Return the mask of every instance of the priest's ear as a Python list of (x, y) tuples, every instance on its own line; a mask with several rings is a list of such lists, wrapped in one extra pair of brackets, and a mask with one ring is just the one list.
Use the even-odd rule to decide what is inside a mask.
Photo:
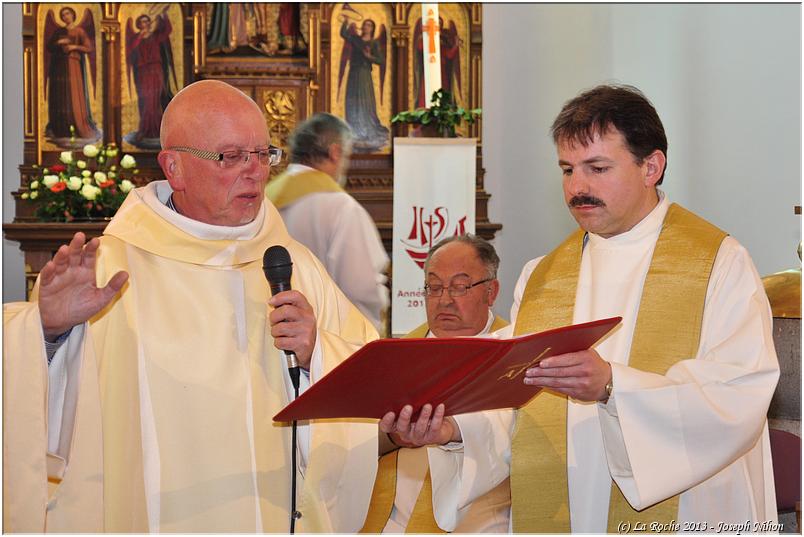
[(331, 161), (337, 164), (339, 164), (344, 155), (343, 146), (339, 143), (333, 143), (329, 145), (328, 152), (328, 156)]
[(498, 279), (494, 278), (489, 282), (488, 289), (488, 306), (492, 307), (499, 293), (500, 285)]
[(654, 187), (661, 183), (666, 165), (666, 156), (661, 150), (657, 149), (643, 159), (642, 165), (645, 172), (645, 187)]
[(173, 150), (163, 150), (159, 152), (157, 159), (164, 174), (173, 191), (184, 191), (186, 186), (181, 161), (177, 152)]

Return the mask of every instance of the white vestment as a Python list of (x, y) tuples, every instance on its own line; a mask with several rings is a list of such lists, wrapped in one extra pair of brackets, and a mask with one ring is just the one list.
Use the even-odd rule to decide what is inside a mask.
[[(721, 524), (776, 521), (776, 504), (766, 414), (780, 372), (773, 344), (771, 312), (762, 283), (746, 250), (734, 238), (726, 237), (719, 249), (709, 281), (697, 355), (674, 364), (663, 376), (628, 367), (629, 354), (644, 281), (669, 203), (663, 193), (657, 207), (630, 231), (607, 239), (590, 233), (583, 252), (573, 318), (574, 324), (615, 316), (623, 316), (622, 326), (593, 348), (612, 365), (614, 391), (607, 404), (568, 401), (567, 457), (571, 531), (606, 533), (612, 477), (634, 509), (640, 510), (680, 492), (678, 523), (707, 523), (709, 532), (719, 531)], [(490, 489), (498, 478), (495, 473), (469, 472), (464, 461), (462, 474), (433, 473), (433, 487), (450, 489), (463, 503), (472, 497), (472, 491)], [(542, 257), (527, 262), (516, 285), (510, 326), (495, 333), (501, 337), (511, 337), (526, 284)], [(463, 433), (465, 451), (487, 459), (492, 454), (483, 454), (488, 439)], [(493, 454), (501, 466), (510, 464), (510, 442)], [(534, 495), (551, 487), (549, 483), (534, 484)], [(444, 517), (452, 513), (452, 504), (443, 505)]]
[[(462, 449), (458, 443), (445, 446), (427, 447), (412, 449), (403, 448), (399, 450), (397, 465), (397, 476), (394, 507), (382, 533), (404, 533), (423, 485), (428, 468), (443, 470), (444, 462), (448, 464), (453, 457), (448, 454), (455, 449)], [(509, 525), (510, 501), (507, 507), (500, 508), (500, 494), (489, 494), (473, 501), (463, 507), (460, 522), (453, 530), (460, 533), (505, 533)], [(477, 428), (485, 427), (490, 441), (507, 438), (510, 443), (510, 436), (513, 429), (513, 412), (506, 410), (481, 412), (454, 416), (460, 428), (473, 426)], [(487, 324), (475, 337), (487, 337), (495, 316), (490, 310)], [(436, 337), (429, 331), (427, 337)], [(448, 456), (443, 457), (445, 450)]]
[[(37, 302), (4, 304), (4, 396), (14, 410), (4, 422), (4, 528), (10, 531), (100, 532), (282, 532), (289, 528), (291, 428), (270, 418), (288, 403), (288, 372), (283, 355), (274, 347), (267, 318), (269, 289), (261, 268), (262, 252), (271, 245), (285, 245), (294, 261), (292, 285), (307, 297), (317, 322), (316, 345), (310, 373), (313, 382), (378, 334), (363, 316), (353, 307), (312, 254), (288, 235), (277, 212), (267, 200), (254, 223), (234, 228), (211, 226), (185, 218), (163, 206), (170, 189), (162, 181), (132, 191), (102, 237), (96, 267), (97, 282), (102, 286), (121, 268), (132, 276), (115, 299), (88, 323), (75, 327), (47, 373)], [(377, 426), (373, 420), (315, 421), (301, 427), (297, 509), (303, 513), (296, 531), (353, 532), (362, 527), (376, 470)]]
[[(379, 332), (383, 334), (382, 313), (389, 305), (388, 289), (385, 284), (387, 280), (384, 272), (390, 261), (381, 240), (376, 226), (365, 208), (346, 192), (315, 192), (306, 195), (279, 209), (281, 215), (291, 236), (309, 248), (322, 262), (330, 275), (353, 304), (372, 322)], [(295, 163), (290, 165), (285, 173), (291, 174), (312, 170), (306, 166)]]

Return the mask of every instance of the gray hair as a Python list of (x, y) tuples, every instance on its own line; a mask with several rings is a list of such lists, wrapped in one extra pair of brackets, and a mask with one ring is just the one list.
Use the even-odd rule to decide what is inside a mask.
[(481, 262), (483, 263), (487, 271), (487, 277), (491, 279), (496, 279), (500, 261), (499, 257), (493, 245), (481, 237), (471, 234), (465, 234), (448, 237), (440, 241), (429, 250), (424, 267), (425, 275), (427, 272), (429, 263), (436, 251), (448, 244), (455, 242), (466, 244), (472, 246)]
[(292, 134), (289, 140), (290, 162), (308, 165), (314, 164), (329, 157), (329, 149), (332, 144), (346, 145), (352, 141), (352, 133), (350, 127), (341, 119), (331, 114), (321, 112), (315, 114), (299, 124)]

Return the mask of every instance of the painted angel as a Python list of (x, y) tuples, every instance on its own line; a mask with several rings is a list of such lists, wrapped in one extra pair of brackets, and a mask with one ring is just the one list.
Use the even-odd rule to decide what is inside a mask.
[(344, 41), (342, 50), (338, 81), (338, 98), (340, 98), (340, 90), (344, 73), (349, 62), (349, 71), (346, 84), (345, 109), (346, 122), (351, 126), (355, 137), (354, 147), (356, 151), (363, 152), (375, 151), (388, 144), (390, 130), (381, 124), (378, 117), (372, 73), (373, 65), (379, 65), (380, 97), (380, 104), (383, 98), (387, 51), (387, 37), (385, 25), (381, 25), (378, 38), (374, 37), (376, 25), (372, 19), (363, 19), (360, 32), (353, 21), (350, 25), (344, 19), (340, 34)]
[[(101, 138), (101, 132), (96, 126), (91, 115), (89, 81), (92, 86), (92, 98), (96, 98), (96, 66), (95, 27), (92, 12), (85, 8), (81, 22), (77, 23), (76, 11), (70, 6), (60, 8), (59, 17), (64, 26), (57, 23), (53, 11), (49, 10), (46, 16), (44, 31), (45, 44), (44, 49), (45, 98), (48, 104), (48, 123), (46, 127), (46, 135), (61, 145), (66, 144), (73, 135), (76, 139), (74, 143), (93, 142)], [(71, 125), (76, 130), (71, 133)]]
[(127, 136), (125, 141), (141, 147), (160, 147), (158, 142), (160, 126), (164, 110), (178, 88), (170, 37), (172, 29), (170, 21), (165, 12), (169, 5), (165, 5), (153, 18), (148, 14), (140, 14), (133, 23), (132, 18), (128, 19), (126, 29), (126, 54), (128, 89), (131, 95), (131, 76), (133, 71), (139, 114), (139, 129), (131, 136)]
[[(454, 20), (450, 20), (445, 29), (443, 18), (439, 17), (439, 25), (441, 68), (441, 85), (443, 89), (449, 92), (454, 96), (456, 103), (460, 101), (461, 90), (460, 48), (461, 42)], [(417, 107), (423, 107), (430, 102), (431, 95), (425, 96), (424, 79), (424, 67), (422, 29), (422, 21), (420, 17), (415, 25), (413, 38), (415, 45), (413, 56), (414, 76), (414, 91)]]

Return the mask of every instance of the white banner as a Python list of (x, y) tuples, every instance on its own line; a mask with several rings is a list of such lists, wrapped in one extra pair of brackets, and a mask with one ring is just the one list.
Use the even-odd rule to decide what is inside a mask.
[(454, 235), (475, 232), (476, 139), (454, 138), (411, 138), (399, 137), (394, 139), (394, 167), (392, 287), (392, 321), (391, 332), (394, 337), (403, 335), (426, 321), (424, 301), (424, 277), (423, 266), (429, 249), (442, 239)]

